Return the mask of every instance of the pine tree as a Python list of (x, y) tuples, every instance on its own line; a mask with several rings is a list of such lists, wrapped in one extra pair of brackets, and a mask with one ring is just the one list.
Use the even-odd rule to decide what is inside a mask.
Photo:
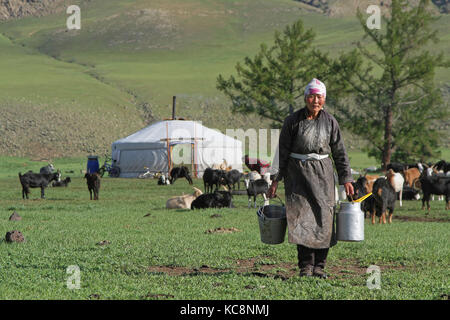
[(369, 28), (366, 24), (367, 17), (359, 11), (357, 15), (365, 33), (364, 40), (368, 40), (376, 46), (376, 52), (371, 51), (360, 42), (352, 52), (341, 55), (335, 62), (322, 55), (323, 62), (329, 66), (335, 77), (334, 82), (342, 91), (350, 94), (354, 99), (355, 105), (336, 102), (334, 106), (337, 112), (336, 116), (341, 125), (364, 138), (370, 143), (368, 154), (381, 160), (383, 168), (393, 160), (400, 161), (425, 160), (430, 157), (438, 156), (439, 137), (434, 126), (437, 120), (442, 120), (448, 117), (448, 108), (443, 104), (441, 92), (435, 87), (434, 80), (436, 67), (448, 67), (449, 63), (444, 61), (443, 53), (433, 54), (428, 50), (431, 44), (438, 42), (437, 32), (430, 29), (431, 23), (437, 19), (428, 10), (429, 0), (421, 0), (417, 7), (411, 8), (406, 0), (393, 0), (389, 18), (383, 17), (381, 30)]
[(282, 33), (276, 32), (273, 46), (268, 48), (266, 44), (261, 44), (259, 53), (252, 59), (247, 56), (244, 60), (244, 64), (239, 63), (236, 65), (237, 77), (232, 76), (226, 81), (221, 74), (217, 79), (217, 88), (230, 98), (232, 105), (232, 111), (246, 114), (255, 113), (265, 118), (273, 120), (273, 127), (280, 127), (287, 115), (304, 104), (303, 95), (303, 88), (315, 77), (325, 81), (329, 73), (327, 67), (321, 63), (319, 58), (320, 54), (312, 46), (315, 35), (311, 29), (305, 31), (302, 21), (300, 20), (295, 23), (286, 27)]

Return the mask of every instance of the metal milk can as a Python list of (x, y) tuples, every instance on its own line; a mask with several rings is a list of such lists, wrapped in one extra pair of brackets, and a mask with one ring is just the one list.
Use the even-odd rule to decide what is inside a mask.
[(337, 215), (337, 240), (342, 241), (364, 241), (364, 214), (361, 210), (361, 202), (342, 202), (340, 205), (340, 209)]

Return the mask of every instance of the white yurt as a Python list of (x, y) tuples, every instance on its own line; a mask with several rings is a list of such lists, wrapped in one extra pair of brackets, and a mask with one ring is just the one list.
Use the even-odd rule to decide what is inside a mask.
[(145, 167), (149, 168), (151, 172), (161, 172), (166, 174), (174, 167), (183, 165), (188, 168), (192, 176), (201, 178), (205, 169), (215, 164), (220, 164), (226, 161), (227, 165), (242, 172), (242, 141), (225, 135), (216, 130), (205, 127), (199, 122), (187, 120), (163, 120), (154, 123), (127, 137), (113, 142), (112, 147), (112, 160), (114, 165), (120, 167), (120, 177), (133, 178), (146, 171)]

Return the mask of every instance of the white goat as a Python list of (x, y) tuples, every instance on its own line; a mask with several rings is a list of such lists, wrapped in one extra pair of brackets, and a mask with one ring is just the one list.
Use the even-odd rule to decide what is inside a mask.
[(256, 171), (252, 171), (248, 174), (248, 178), (250, 181), (254, 181), (257, 180), (262, 179), (262, 176)]
[(272, 182), (270, 178), (271, 175), (270, 172), (266, 172), (263, 176), (263, 178), (268, 184), (270, 188)]
[(190, 209), (191, 207), (192, 202), (199, 196), (204, 193), (202, 191), (197, 188), (193, 187), (194, 191), (194, 193), (192, 194), (184, 195), (171, 198), (167, 200), (166, 204), (166, 208), (169, 209)]
[(404, 182), (405, 181), (403, 177), (400, 173), (396, 173), (391, 169), (389, 169), (386, 175), (387, 178), (389, 182), (394, 189), (397, 194), (399, 191), (399, 196), (400, 208), (402, 205), (402, 194)]

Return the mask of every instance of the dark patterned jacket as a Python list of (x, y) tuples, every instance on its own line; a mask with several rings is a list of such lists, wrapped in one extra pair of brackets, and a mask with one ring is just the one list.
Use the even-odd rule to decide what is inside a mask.
[(328, 154), (332, 156), (338, 175), (339, 184), (353, 181), (349, 160), (343, 141), (338, 123), (334, 117), (322, 108), (316, 120), (307, 120), (307, 108), (304, 107), (286, 118), (281, 131), (279, 141), (279, 171), (276, 180), (280, 181), (287, 174), (287, 170), (290, 154), (292, 152), (300, 154), (305, 154), (314, 153), (322, 155)]

